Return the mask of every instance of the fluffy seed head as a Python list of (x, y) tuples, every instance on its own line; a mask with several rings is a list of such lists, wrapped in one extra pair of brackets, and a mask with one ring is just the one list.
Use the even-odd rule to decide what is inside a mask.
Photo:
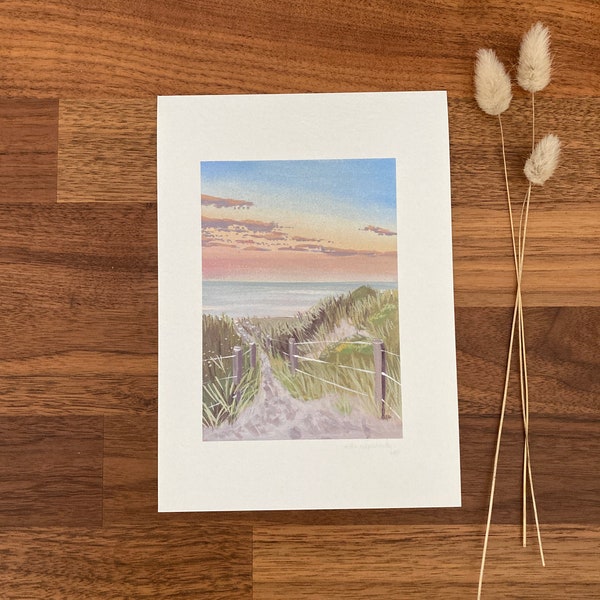
[(494, 51), (490, 49), (480, 49), (477, 53), (476, 58), (474, 84), (475, 82), (475, 94), (476, 100), (480, 108), (488, 114), (495, 116), (500, 114), (508, 108), (512, 99), (510, 79), (504, 67), (497, 57)]
[(560, 153), (561, 142), (557, 136), (553, 134), (548, 134), (537, 143), (525, 165), (524, 172), (528, 180), (535, 185), (543, 185), (553, 174), (557, 166)]
[(523, 37), (520, 48), (519, 61), (517, 73), (517, 81), (522, 88), (533, 93), (543, 89), (549, 84), (551, 72), (550, 35), (548, 28), (538, 21)]

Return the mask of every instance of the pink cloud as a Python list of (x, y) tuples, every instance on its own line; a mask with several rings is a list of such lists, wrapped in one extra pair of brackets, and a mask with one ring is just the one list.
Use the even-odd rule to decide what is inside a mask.
[(248, 208), (254, 205), (254, 203), (249, 201), (221, 198), (204, 194), (201, 194), (201, 205), (207, 205), (214, 206), (218, 208), (232, 208), (237, 209), (244, 208)]
[(206, 248), (209, 247), (218, 247), (237, 248), (236, 244), (232, 244), (220, 241), (215, 240), (211, 238), (205, 238), (205, 236), (202, 240), (202, 246)]
[(323, 240), (321, 239), (309, 238), (298, 236), (294, 236), (291, 238), (295, 241), (300, 242), (320, 242)]
[(398, 234), (393, 231), (380, 227), (371, 225), (367, 225), (367, 226), (361, 229), (361, 231), (367, 231), (375, 233), (380, 236), (394, 236)]
[(208, 230), (212, 229), (219, 230), (225, 230), (237, 232), (244, 232), (248, 231), (256, 233), (257, 232), (271, 232), (279, 228), (278, 224), (273, 222), (267, 222), (252, 220), (238, 220), (225, 218), (203, 217), (202, 218), (202, 230)]
[(278, 250), (287, 251), (322, 254), (339, 257), (348, 257), (350, 256), (363, 257), (396, 256), (396, 251), (385, 251), (367, 250), (339, 248), (328, 246), (324, 246), (317, 244), (302, 244), (294, 246), (279, 247)]
[(268, 252), (272, 251), (268, 248), (254, 245), (252, 246), (247, 246), (242, 249), (245, 251), (254, 251), (264, 252)]

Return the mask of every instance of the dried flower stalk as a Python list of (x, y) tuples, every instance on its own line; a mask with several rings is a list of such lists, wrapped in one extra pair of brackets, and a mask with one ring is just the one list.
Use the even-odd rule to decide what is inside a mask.
[(507, 110), (510, 104), (512, 98), (510, 77), (508, 75), (504, 67), (497, 57), (494, 51), (490, 49), (480, 49), (477, 53), (475, 71), (475, 78), (476, 100), (481, 109), (488, 114), (494, 116), (499, 115)]
[(512, 96), (509, 76), (492, 50), (478, 50), (475, 67), (475, 98), (480, 108), (489, 115), (498, 116), (501, 136), (503, 163), (517, 286), (508, 352), (507, 363), (495, 455), (486, 529), (478, 587), (478, 600), (481, 596), (484, 570), (490, 531), (500, 446), (508, 393), (512, 352), (516, 328), (518, 333), (520, 387), (525, 438), (523, 462), (523, 545), (526, 545), (526, 518), (527, 482), (530, 490), (542, 565), (546, 566), (545, 562), (534, 490), (529, 445), (529, 398), (523, 305), (521, 291), (526, 238), (532, 185), (542, 185), (553, 173), (557, 165), (560, 151), (560, 142), (555, 135), (547, 135), (535, 145), (535, 93), (546, 87), (550, 81), (551, 61), (548, 28), (537, 22), (524, 36), (521, 44), (517, 79), (520, 86), (531, 93), (532, 105), (532, 153), (525, 165), (524, 172), (530, 183), (522, 205), (517, 234), (515, 230), (506, 161), (504, 135), (500, 115), (508, 109)]
[(525, 164), (524, 171), (527, 178), (533, 185), (542, 186), (553, 174), (558, 164), (561, 144), (559, 138), (553, 134), (548, 134), (537, 143)]
[(524, 36), (521, 43), (517, 75), (518, 84), (527, 91), (534, 93), (543, 90), (550, 83), (552, 61), (550, 51), (550, 38), (549, 29), (538, 21)]

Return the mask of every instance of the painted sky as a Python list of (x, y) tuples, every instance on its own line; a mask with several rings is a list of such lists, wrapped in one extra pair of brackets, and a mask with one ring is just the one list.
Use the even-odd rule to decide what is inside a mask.
[(396, 171), (394, 159), (345, 159), (341, 160), (215, 162), (201, 162), (203, 269), (203, 278), (254, 281), (393, 281), (397, 279)]

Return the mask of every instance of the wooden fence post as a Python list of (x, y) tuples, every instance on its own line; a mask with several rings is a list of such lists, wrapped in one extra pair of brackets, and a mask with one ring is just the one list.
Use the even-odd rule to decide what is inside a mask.
[(256, 344), (255, 342), (251, 342), (250, 347), (250, 365), (253, 370), (256, 366), (256, 359), (257, 355)]
[(234, 360), (233, 358), (234, 366), (234, 382), (236, 385), (236, 390), (234, 396), (236, 404), (240, 401), (241, 395), (241, 391), (239, 387), (241, 383), (243, 372), (243, 359), (242, 348), (239, 346), (235, 346), (233, 350), (234, 350)]
[(383, 374), (385, 371), (385, 358), (384, 345), (382, 340), (373, 340), (374, 369), (375, 373), (374, 378), (374, 393), (376, 402), (381, 402), (381, 418), (386, 419), (385, 408), (385, 402), (386, 382)]
[(289, 350), (290, 366), (291, 374), (294, 375), (297, 367), (296, 348), (296, 343), (293, 337), (289, 337)]

